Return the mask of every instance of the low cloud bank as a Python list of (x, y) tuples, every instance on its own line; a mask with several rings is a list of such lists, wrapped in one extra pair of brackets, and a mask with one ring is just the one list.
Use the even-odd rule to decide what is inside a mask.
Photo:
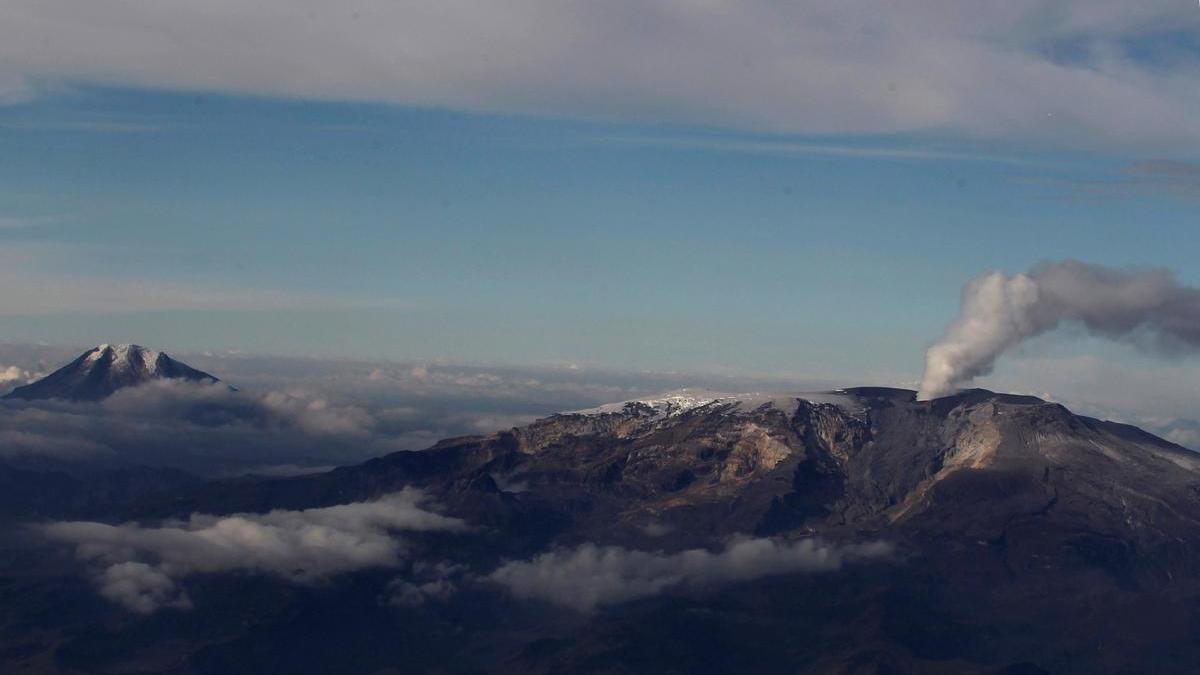
[(192, 574), (237, 571), (256, 572), (278, 576), (299, 583), (312, 583), (335, 574), (368, 568), (398, 565), (404, 542), (390, 534), (394, 531), (465, 531), (465, 522), (425, 509), (423, 493), (412, 488), (374, 501), (296, 511), (278, 510), (263, 514), (238, 514), (226, 516), (195, 514), (185, 521), (174, 521), (151, 527), (134, 524), (111, 525), (94, 522), (59, 522), (42, 527), (49, 538), (75, 545), (77, 556), (98, 566), (96, 581), (100, 594), (138, 613), (150, 613), (165, 607), (189, 608), (191, 600), (179, 586), (180, 580)]
[(488, 578), (508, 589), (516, 598), (540, 600), (586, 612), (603, 605), (611, 605), (658, 594), (677, 586), (700, 586), (747, 581), (773, 575), (837, 570), (848, 561), (884, 557), (892, 551), (890, 545), (880, 542), (840, 547), (810, 539), (793, 542), (757, 538), (737, 540), (719, 553), (698, 549), (666, 554), (584, 544), (572, 550), (559, 550), (541, 554), (530, 560), (509, 562), (494, 571)]
[[(291, 475), (326, 466), (350, 464), (396, 451), (424, 449), (447, 437), (488, 433), (525, 424), (547, 414), (633, 398), (682, 386), (713, 386), (726, 390), (805, 388), (796, 383), (782, 384), (698, 379), (685, 375), (594, 371), (572, 365), (520, 368), (236, 355), (180, 354), (180, 359), (218, 376), (239, 389), (179, 381), (162, 381), (124, 390), (99, 403), (72, 403), (61, 401), (0, 401), (0, 461), (30, 458), (120, 460), (132, 463), (173, 466), (203, 475), (224, 476), (247, 472)], [(0, 362), (29, 373), (53, 368), (77, 355), (77, 348), (0, 344)]]
[(427, 446), (435, 440), (415, 429), (421, 425), (420, 412), (404, 407), (371, 407), (336, 401), (303, 389), (257, 393), (232, 391), (224, 385), (165, 380), (123, 390), (99, 403), (55, 401), (3, 401), (0, 406), (0, 459), (47, 457), (61, 460), (120, 459), (128, 462), (175, 466), (202, 473), (224, 475), (256, 467), (269, 472), (274, 465), (297, 467), (350, 463), (400, 450), (409, 450)]
[(266, 429), (295, 430), (314, 435), (367, 436), (386, 424), (390, 416), (398, 411), (384, 410), (370, 411), (360, 406), (335, 403), (306, 390), (270, 391), (261, 394), (233, 391), (226, 386), (177, 380), (161, 380), (119, 391), (99, 404), (108, 412), (128, 416), (181, 419), (205, 426), (219, 426), (244, 423)]

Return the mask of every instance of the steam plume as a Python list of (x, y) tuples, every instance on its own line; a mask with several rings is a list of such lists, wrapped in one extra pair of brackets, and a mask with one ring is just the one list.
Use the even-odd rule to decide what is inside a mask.
[(1067, 323), (1078, 323), (1094, 335), (1131, 342), (1142, 348), (1161, 353), (1200, 351), (1200, 289), (1181, 285), (1170, 271), (1162, 268), (1122, 270), (1072, 260), (1038, 263), (1028, 273), (1010, 276), (994, 271), (975, 278), (964, 287), (959, 317), (950, 325), (942, 339), (929, 348), (918, 398), (924, 400), (947, 395), (976, 377), (990, 372), (998, 356), (1025, 340)]

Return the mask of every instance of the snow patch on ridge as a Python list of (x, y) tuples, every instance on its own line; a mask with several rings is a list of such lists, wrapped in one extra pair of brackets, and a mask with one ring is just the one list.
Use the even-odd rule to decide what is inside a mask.
[(650, 398), (610, 403), (591, 408), (573, 411), (567, 414), (593, 415), (626, 413), (631, 414), (645, 413), (647, 408), (654, 419), (664, 419), (681, 415), (708, 406), (732, 406), (732, 411), (745, 413), (754, 411), (765, 405), (778, 409), (790, 415), (795, 413), (801, 401), (813, 404), (827, 404), (836, 405), (852, 412), (859, 410), (861, 406), (854, 398), (839, 391), (829, 392), (801, 392), (779, 393), (754, 392), (738, 393), (723, 393), (705, 389), (685, 388), (664, 393)]
[(89, 353), (86, 360), (87, 363), (94, 363), (109, 355), (111, 359), (111, 368), (117, 372), (128, 372), (133, 371), (152, 375), (157, 373), (160, 352), (134, 344), (109, 344), (105, 343), (98, 346)]
[(597, 407), (574, 411), (570, 414), (592, 415), (637, 412), (645, 407), (651, 409), (655, 417), (673, 417), (704, 406), (730, 399), (730, 395), (699, 389), (689, 389), (685, 388), (664, 393), (651, 398), (609, 403)]

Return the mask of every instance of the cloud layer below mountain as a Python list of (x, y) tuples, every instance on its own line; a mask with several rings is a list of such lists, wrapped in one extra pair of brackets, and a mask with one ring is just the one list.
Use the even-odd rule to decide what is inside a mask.
[(558, 550), (539, 555), (531, 560), (506, 563), (491, 574), (489, 579), (509, 589), (516, 598), (543, 600), (587, 613), (602, 605), (610, 605), (655, 595), (677, 586), (698, 587), (744, 581), (780, 574), (834, 571), (849, 561), (882, 557), (891, 553), (891, 547), (883, 542), (846, 546), (823, 543), (810, 539), (793, 542), (756, 538), (736, 540), (718, 553), (696, 548), (672, 554), (637, 551), (619, 547), (585, 544), (571, 550)]
[[(255, 472), (279, 475), (362, 461), (395, 451), (424, 449), (447, 437), (487, 433), (522, 425), (552, 413), (641, 396), (704, 381), (686, 376), (580, 370), (569, 365), (532, 369), (221, 355), (181, 354), (181, 360), (213, 373), (239, 389), (168, 380), (121, 391), (98, 403), (0, 401), (0, 459), (12, 461), (33, 458), (113, 460), (178, 467), (209, 475)], [(0, 361), (21, 375), (52, 370), (73, 358), (82, 349), (0, 345)], [(729, 386), (741, 390), (756, 384), (740, 381)], [(23, 382), (20, 378), (0, 385), (8, 389)]]
[(217, 473), (279, 463), (313, 463), (348, 462), (424, 445), (425, 437), (409, 438), (415, 410), (375, 408), (335, 402), (306, 390), (270, 391), (259, 394), (230, 391), (226, 386), (180, 381), (160, 381), (121, 391), (99, 403), (77, 403), (61, 401), (7, 401), (0, 405), (1, 434), (0, 457), (12, 460), (41, 456), (62, 459), (119, 459), (127, 462), (172, 465), (206, 473)]
[(461, 532), (468, 528), (464, 522), (426, 509), (421, 491), (407, 489), (375, 501), (296, 511), (278, 510), (263, 514), (239, 514), (223, 516), (196, 514), (184, 521), (148, 526), (133, 524), (112, 525), (94, 522), (61, 522), (44, 526), (43, 531), (51, 539), (75, 545), (77, 556), (97, 566), (96, 582), (101, 594), (135, 612), (150, 613), (165, 607), (188, 608), (192, 602), (178, 583), (185, 577), (199, 573), (242, 571), (270, 574), (299, 583), (312, 583), (336, 574), (373, 567), (396, 566), (403, 552), (403, 542), (392, 535), (393, 531), (432, 531)]

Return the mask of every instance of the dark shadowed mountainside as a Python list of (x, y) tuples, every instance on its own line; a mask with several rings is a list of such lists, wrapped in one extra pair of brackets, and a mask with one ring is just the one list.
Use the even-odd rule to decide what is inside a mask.
[[(0, 614), (9, 663), (95, 672), (143, 669), (183, 673), (263, 672), (592, 672), (1031, 673), (1190, 672), (1200, 651), (1200, 456), (1134, 428), (1084, 417), (1041, 399), (975, 390), (924, 402), (907, 389), (857, 388), (819, 394), (719, 396), (692, 392), (554, 416), (498, 434), (447, 440), (426, 451), (400, 453), (322, 474), (271, 480), (246, 479), (185, 487), (114, 507), (105, 520), (157, 523), (194, 514), (291, 512), (373, 499), (417, 487), (445, 514), (470, 524), (469, 532), (411, 534), (400, 570), (362, 570), (310, 586), (246, 572), (202, 574), (182, 580), (193, 606), (141, 616), (97, 600), (83, 588), (69, 598), (51, 592), (60, 576), (22, 580), (27, 592)], [(765, 570), (743, 550), (795, 551), (806, 542), (823, 542), (822, 564)], [(396, 574), (440, 590), (422, 601), (395, 601)], [(30, 611), (54, 596), (60, 613), (29, 630)], [(453, 592), (428, 577), (430, 569), (455, 570)], [(887, 545), (888, 555), (854, 556), (867, 545)], [(65, 561), (57, 575), (76, 579)]]

